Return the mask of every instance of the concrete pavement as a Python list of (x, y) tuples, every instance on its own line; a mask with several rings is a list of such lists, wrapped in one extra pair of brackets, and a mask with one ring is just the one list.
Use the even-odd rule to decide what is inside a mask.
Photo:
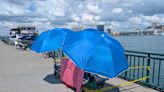
[[(48, 59), (45, 60), (44, 58), (39, 55), (31, 51), (19, 51), (12, 46), (6, 44), (0, 41), (0, 92), (74, 92), (68, 88), (64, 85), (59, 82), (59, 80), (52, 79), (52, 76), (49, 74), (53, 74), (53, 64), (52, 60)], [(49, 83), (43, 79), (47, 78), (53, 81), (53, 83)]]
[[(45, 59), (36, 53), (35, 53), (31, 51), (18, 51), (18, 50), (13, 47), (15, 46), (8, 45), (0, 41), (0, 92), (73, 92), (72, 90), (68, 88), (64, 85), (58, 80), (53, 78), (53, 63), (51, 59)], [(132, 84), (121, 87), (118, 88), (117, 92), (160, 92), (155, 90), (138, 85), (139, 84), (132, 83)], [(106, 82), (112, 85), (117, 85), (121, 83), (126, 82), (125, 80), (117, 78), (113, 78)], [(54, 83), (49, 83), (49, 82), (53, 82)], [(109, 91), (112, 92), (114, 91)]]

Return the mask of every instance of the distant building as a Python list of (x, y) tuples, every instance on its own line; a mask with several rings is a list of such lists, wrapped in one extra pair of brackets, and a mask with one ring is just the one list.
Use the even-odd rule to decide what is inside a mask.
[(107, 29), (107, 31), (110, 35), (111, 33), (111, 29)]
[(120, 32), (112, 32), (111, 35), (116, 36), (120, 36)]
[(157, 23), (152, 23), (152, 26), (151, 27), (155, 29), (156, 27), (160, 26), (160, 23), (155, 22)]
[(164, 25), (162, 28), (162, 31), (164, 31)]
[(133, 31), (119, 32), (112, 32), (111, 35), (118, 36), (129, 36), (134, 35), (132, 36), (137, 35), (164, 35), (164, 25), (160, 25), (159, 23), (152, 23), (152, 25), (147, 27), (146, 28), (142, 30), (139, 28), (137, 28), (137, 29)]
[(160, 25), (159, 23), (152, 23), (152, 26), (149, 26), (146, 28), (145, 29), (143, 32), (144, 35), (162, 35), (164, 32), (164, 25)]
[(164, 31), (164, 25), (160, 25), (159, 23), (152, 23), (152, 26), (148, 26), (148, 27), (144, 29), (156, 29)]
[(97, 25), (97, 30), (105, 32), (104, 31), (104, 25)]

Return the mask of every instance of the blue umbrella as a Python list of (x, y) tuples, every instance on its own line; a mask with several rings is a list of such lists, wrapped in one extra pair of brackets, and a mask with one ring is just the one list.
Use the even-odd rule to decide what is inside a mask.
[(77, 32), (73, 32), (67, 29), (61, 29), (57, 28), (59, 29), (54, 29), (50, 31), (42, 33), (37, 39), (32, 46), (31, 49), (37, 52), (45, 52), (54, 51), (60, 48), (62, 48), (62, 49), (67, 56), (80, 68), (84, 70), (89, 72), (98, 74), (106, 76), (111, 78), (117, 76), (119, 73), (128, 68), (128, 65), (125, 57), (123, 48), (122, 47), (119, 42), (112, 38), (107, 34), (103, 32), (98, 31), (94, 29), (88, 29), (81, 31)]
[(124, 50), (120, 43), (116, 40), (114, 39), (110, 36), (108, 36), (110, 35), (101, 31), (98, 31), (94, 29), (90, 28), (87, 29), (83, 30), (85, 31), (94, 32), (94, 33), (99, 35), (100, 36), (104, 37), (104, 38), (107, 42), (112, 44), (116, 46), (117, 48), (118, 46), (118, 49), (122, 50), (124, 53)]
[(68, 32), (72, 32), (68, 29), (60, 28), (57, 28), (44, 32), (38, 36), (38, 37), (34, 42), (31, 47), (32, 50), (37, 52), (40, 53), (54, 51), (60, 48), (61, 48), (62, 45), (64, 41), (66, 33)]
[(84, 70), (89, 72), (98, 74), (106, 76), (111, 78), (114, 77), (115, 77), (121, 72), (128, 68), (128, 64), (125, 57), (123, 48), (122, 47), (119, 42), (112, 38), (107, 34), (103, 32), (100, 32), (94, 29), (87, 29), (80, 32), (75, 32), (67, 35), (65, 39), (66, 39), (63, 46), (63, 50), (68, 57), (79, 67)]

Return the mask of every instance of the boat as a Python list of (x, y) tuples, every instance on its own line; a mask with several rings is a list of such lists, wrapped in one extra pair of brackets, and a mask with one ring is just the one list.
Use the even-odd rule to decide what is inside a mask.
[(10, 31), (9, 42), (10, 40), (11, 44), (16, 45), (14, 46), (18, 47), (18, 45), (22, 44), (20, 45), (24, 44), (22, 45), (27, 45), (28, 43), (28, 45), (33, 43), (33, 42), (37, 37), (38, 36), (38, 32), (35, 27), (19, 27), (15, 28), (12, 28)]

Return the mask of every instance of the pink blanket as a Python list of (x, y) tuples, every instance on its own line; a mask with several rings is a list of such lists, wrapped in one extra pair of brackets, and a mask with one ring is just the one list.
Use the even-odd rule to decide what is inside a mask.
[(76, 88), (76, 92), (80, 92), (80, 91), (82, 84), (84, 75), (84, 71), (79, 68), (73, 64), (71, 60), (64, 58), (63, 60), (62, 58), (61, 67), (61, 74), (60, 78), (62, 82), (63, 82), (67, 85), (73, 88)]

